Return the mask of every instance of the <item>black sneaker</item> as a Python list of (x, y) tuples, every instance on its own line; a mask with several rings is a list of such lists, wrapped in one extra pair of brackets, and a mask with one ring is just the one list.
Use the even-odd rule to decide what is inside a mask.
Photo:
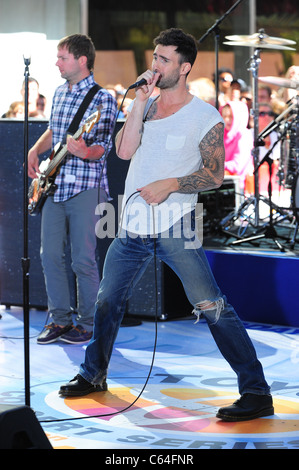
[(40, 334), (37, 339), (37, 343), (40, 344), (49, 344), (56, 341), (58, 339), (65, 333), (67, 333), (72, 327), (72, 325), (70, 325), (62, 327), (54, 323), (50, 323), (50, 324), (45, 326), (43, 330)]
[(71, 329), (61, 336), (60, 339), (65, 342), (72, 344), (83, 344), (90, 341), (90, 340), (92, 336), (92, 332), (88, 332), (80, 325), (76, 325), (78, 326), (73, 326), (72, 329)]
[(60, 395), (65, 397), (84, 396), (94, 392), (104, 392), (108, 390), (106, 379), (104, 379), (101, 385), (94, 385), (85, 380), (80, 374), (76, 375), (70, 382), (66, 384), (61, 386), (59, 392)]
[(220, 408), (216, 416), (216, 417), (226, 421), (234, 422), (239, 421), (243, 421), (250, 420), (266, 416), (269, 416), (274, 414), (273, 404), (271, 395), (259, 395), (248, 393), (243, 395), (236, 401), (231, 405), (227, 407)]

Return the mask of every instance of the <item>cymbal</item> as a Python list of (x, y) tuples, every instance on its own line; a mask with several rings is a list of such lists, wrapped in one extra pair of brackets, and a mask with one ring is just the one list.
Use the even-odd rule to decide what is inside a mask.
[(257, 78), (262, 82), (274, 85), (280, 87), (295, 89), (299, 89), (299, 81), (283, 78), (271, 76), (266, 76), (265, 77), (261, 77)]
[(251, 41), (244, 41), (246, 42), (238, 41), (232, 41), (230, 42), (225, 42), (222, 44), (233, 46), (242, 46), (251, 47), (257, 49), (261, 49), (259, 48), (266, 49), (272, 49), (287, 50), (291, 50), (295, 51), (297, 49), (286, 46), (277, 44), (268, 44), (263, 42)]
[(261, 30), (259, 33), (256, 33), (252, 35), (238, 35), (226, 36), (226, 39), (239, 42), (248, 43), (249, 41), (250, 45), (253, 41), (256, 45), (260, 45), (261, 43), (279, 45), (284, 45), (286, 46), (291, 45), (295, 45), (296, 41), (285, 39), (283, 38), (271, 37), (266, 34)]

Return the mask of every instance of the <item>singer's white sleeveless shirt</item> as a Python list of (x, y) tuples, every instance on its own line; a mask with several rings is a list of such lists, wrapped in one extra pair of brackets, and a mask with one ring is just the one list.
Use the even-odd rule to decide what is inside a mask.
[[(162, 179), (189, 175), (202, 168), (203, 164), (199, 148), (199, 144), (208, 131), (218, 123), (223, 121), (218, 111), (211, 105), (194, 96), (191, 101), (177, 112), (170, 116), (162, 119), (145, 121), (140, 145), (131, 160), (126, 180), (121, 221), (122, 228), (134, 234), (143, 235), (152, 235), (166, 231), (184, 215), (194, 209), (198, 196), (197, 194), (171, 193), (165, 201), (155, 206), (149, 206), (138, 194), (134, 194), (136, 190), (152, 182)], [(145, 110), (145, 116), (154, 99), (150, 97)]]

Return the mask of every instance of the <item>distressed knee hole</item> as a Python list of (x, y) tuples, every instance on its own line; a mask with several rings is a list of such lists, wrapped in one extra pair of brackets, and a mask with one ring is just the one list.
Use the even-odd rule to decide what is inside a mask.
[(217, 322), (224, 307), (224, 302), (223, 298), (220, 298), (214, 301), (207, 300), (200, 302), (195, 305), (195, 309), (191, 312), (197, 316), (196, 324), (199, 320), (201, 315), (209, 311), (215, 311), (215, 323)]

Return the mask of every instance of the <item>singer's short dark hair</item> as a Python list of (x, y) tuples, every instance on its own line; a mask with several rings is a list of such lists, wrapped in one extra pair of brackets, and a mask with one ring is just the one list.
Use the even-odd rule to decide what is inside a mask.
[(180, 28), (171, 28), (161, 32), (154, 40), (154, 45), (172, 46), (176, 46), (176, 52), (181, 56), (180, 63), (186, 62), (190, 63), (192, 68), (197, 56), (197, 44), (194, 37), (190, 34), (186, 33)]
[(58, 44), (58, 49), (63, 48), (67, 48), (69, 52), (74, 55), (75, 59), (77, 59), (82, 56), (85, 56), (87, 59), (87, 66), (90, 71), (94, 68), (95, 56), (95, 48), (91, 38), (85, 35), (81, 34), (72, 34), (74, 35), (67, 36), (61, 39)]

